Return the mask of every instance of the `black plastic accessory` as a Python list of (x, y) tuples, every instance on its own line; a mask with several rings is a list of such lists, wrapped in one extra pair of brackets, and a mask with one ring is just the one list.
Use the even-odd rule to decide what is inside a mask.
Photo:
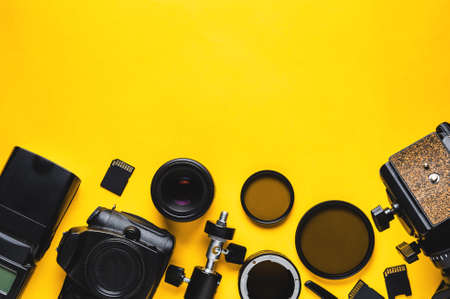
[(225, 260), (230, 263), (237, 264), (242, 264), (245, 259), (247, 249), (243, 246), (232, 243), (230, 243), (227, 248), (227, 253), (225, 256)]
[(389, 224), (396, 216), (408, 234), (415, 237), (418, 241), (410, 243), (402, 242), (396, 248), (408, 264), (418, 260), (418, 255), (422, 252), (429, 257), (435, 266), (442, 272), (443, 280), (438, 289), (433, 295), (432, 299), (450, 299), (450, 237), (450, 195), (449, 191), (450, 165), (450, 123), (444, 122), (437, 127), (435, 131), (393, 155), (389, 159), (380, 169), (381, 178), (386, 188), (390, 207), (383, 209), (380, 205), (372, 210), (372, 218), (378, 230), (382, 231), (389, 228)]
[(395, 213), (397, 212), (398, 206), (398, 204), (391, 209), (384, 209), (380, 206), (378, 206), (371, 211), (372, 217), (375, 225), (379, 231), (383, 231), (389, 228), (390, 227), (390, 223), (394, 218)]
[(349, 299), (384, 299), (384, 297), (382, 296), (373, 289), (368, 286), (364, 281), (360, 280), (359, 280), (351, 291), (348, 295)]
[(396, 296), (402, 295), (411, 296), (412, 294), (409, 279), (407, 274), (407, 270), (406, 265), (396, 266), (387, 268), (383, 273), (384, 276), (389, 299), (395, 299)]
[(405, 261), (409, 264), (410, 264), (418, 260), (418, 256), (421, 252), (421, 250), (417, 242), (413, 242), (409, 244), (405, 242), (403, 242), (396, 246), (396, 248), (403, 257)]
[(72, 228), (64, 234), (58, 248), (57, 262), (67, 273), (63, 288), (59, 296), (60, 299), (91, 299), (98, 298), (145, 299), (153, 297), (166, 268), (173, 251), (175, 239), (170, 233), (135, 215), (99, 207), (92, 213), (87, 222), (89, 226)]
[(262, 225), (272, 226), (281, 222), (287, 217), (292, 209), (294, 202), (294, 191), (292, 185), (286, 177), (280, 173), (272, 170), (263, 170), (251, 175), (244, 184), (241, 191), (241, 204), (246, 214), (255, 222)]
[(222, 227), (217, 225), (217, 224), (210, 221), (207, 221), (206, 223), (204, 232), (210, 235), (216, 236), (222, 238), (226, 240), (232, 240), (234, 236), (235, 229), (234, 228)]
[(281, 299), (295, 299), (299, 297), (301, 289), (301, 281), (300, 276), (294, 264), (286, 257), (280, 253), (274, 251), (266, 250), (257, 253), (251, 256), (246, 260), (239, 273), (238, 286), (239, 284), (239, 292), (242, 299), (270, 299), (274, 298)]
[(315, 283), (309, 280), (305, 282), (305, 286), (312, 291), (322, 299), (338, 299), (338, 298), (322, 287)]
[(185, 274), (185, 269), (174, 265), (169, 265), (166, 272), (165, 282), (166, 282), (173, 285), (177, 287), (181, 286), (181, 285), (185, 280), (186, 275)]
[(119, 196), (122, 194), (127, 184), (129, 179), (134, 171), (134, 167), (118, 159), (114, 159), (111, 163), (109, 168), (106, 174), (101, 183), (101, 187), (102, 187), (110, 191)]
[(41, 259), (50, 245), (57, 228), (72, 200), (80, 184), (80, 180), (72, 173), (44, 158), (19, 147), (15, 147), (0, 177), (0, 298), (18, 298), (35, 268), (35, 262)]
[(296, 246), (298, 254), (302, 262), (310, 271), (319, 276), (330, 279), (342, 279), (353, 275), (361, 270), (368, 262), (373, 252), (374, 246), (374, 235), (372, 227), (369, 220), (361, 210), (355, 206), (349, 203), (341, 201), (327, 201), (319, 204), (310, 209), (302, 218), (298, 226), (296, 234)]
[(204, 215), (212, 203), (214, 195), (214, 184), (211, 176), (207, 169), (199, 162), (189, 159), (175, 159), (166, 163), (158, 169), (152, 181), (151, 188), (151, 194), (154, 205), (160, 213), (169, 219), (182, 222), (192, 221)]
[(216, 223), (206, 222), (205, 231), (211, 240), (207, 252), (207, 262), (205, 267), (195, 267), (190, 279), (185, 276), (185, 269), (172, 265), (168, 267), (164, 281), (178, 287), (184, 282), (188, 283), (184, 298), (187, 299), (209, 299), (213, 298), (220, 283), (222, 276), (214, 270), (216, 262), (219, 260), (222, 253), (226, 256), (226, 261), (231, 263), (240, 264), (244, 262), (246, 251), (245, 247), (231, 243), (224, 249), (225, 242), (231, 240), (234, 235), (234, 229), (227, 227), (227, 222), (228, 212), (222, 212), (219, 219)]
[(219, 285), (222, 278), (221, 274), (217, 273), (213, 274), (207, 271), (200, 266), (195, 267), (190, 279), (190, 281), (187, 290), (186, 288), (185, 298), (194, 299), (209, 298), (213, 298)]
[(208, 273), (204, 271), (201, 267), (195, 267), (190, 279), (185, 276), (185, 269), (171, 265), (170, 265), (166, 273), (165, 282), (173, 285), (178, 287), (184, 282), (190, 285), (189, 286), (185, 293), (184, 298), (213, 298), (220, 283), (222, 277), (218, 272), (212, 273)]

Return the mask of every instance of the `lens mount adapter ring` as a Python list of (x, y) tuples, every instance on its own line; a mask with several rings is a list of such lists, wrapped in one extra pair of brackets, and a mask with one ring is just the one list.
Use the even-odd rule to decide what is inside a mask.
[[(181, 222), (187, 222), (195, 220), (199, 218), (205, 214), (211, 205), (213, 200), (215, 191), (213, 179), (207, 168), (200, 163), (194, 160), (186, 158), (179, 158), (168, 161), (158, 169), (153, 178), (151, 184), (151, 197), (155, 207), (162, 215), (171, 220)], [(171, 208), (169, 203), (165, 202), (165, 196), (162, 187), (164, 181), (170, 173), (170, 171), (175, 171), (177, 168), (191, 171), (191, 175), (194, 174), (201, 182), (203, 193), (198, 206), (194, 207), (192, 210), (181, 212)]]
[(239, 292), (241, 299), (254, 299), (250, 295), (248, 287), (249, 274), (254, 268), (264, 262), (269, 262), (274, 263), (281, 266), (290, 273), (294, 283), (293, 291), (289, 298), (285, 299), (298, 299), (301, 291), (301, 280), (300, 275), (297, 269), (293, 263), (286, 257), (280, 253), (273, 251), (269, 250), (265, 250), (256, 253), (247, 258), (245, 262), (242, 266), (239, 272), (238, 284)]

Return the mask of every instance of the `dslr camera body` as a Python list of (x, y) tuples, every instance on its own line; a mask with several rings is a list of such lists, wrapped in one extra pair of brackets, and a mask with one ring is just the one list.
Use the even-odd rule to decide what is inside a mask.
[(152, 298), (166, 269), (174, 248), (175, 238), (170, 233), (135, 215), (99, 207), (92, 213), (87, 222), (89, 226), (72, 228), (64, 234), (58, 249), (57, 263), (68, 273), (59, 297), (60, 299), (129, 298), (137, 299)]
[(395, 247), (408, 263), (418, 260), (418, 254), (422, 252), (431, 259), (435, 266), (442, 271), (443, 280), (432, 299), (450, 299), (450, 124), (443, 123), (437, 127), (436, 131), (390, 157), (389, 162), (382, 166), (380, 171), (381, 177), (386, 188), (391, 208), (383, 209), (380, 205), (372, 210), (372, 216), (377, 229), (381, 232), (389, 227), (389, 222), (397, 215), (404, 228), (410, 235), (415, 237), (418, 241), (408, 244), (404, 242)]

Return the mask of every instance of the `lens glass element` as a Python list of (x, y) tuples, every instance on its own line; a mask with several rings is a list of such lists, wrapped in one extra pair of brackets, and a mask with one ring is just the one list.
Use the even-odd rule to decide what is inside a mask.
[(314, 207), (305, 214), (298, 227), (296, 237), (296, 244), (298, 253), (305, 266), (317, 275), (327, 278), (344, 278), (354, 274), (363, 268), (368, 261), (373, 251), (374, 240), (372, 227), (366, 216), (356, 207), (348, 203), (340, 201), (329, 201), (320, 204)]
[(199, 179), (199, 177), (192, 174), (184, 173), (172, 173), (166, 177), (162, 184), (163, 200), (174, 207), (182, 210), (186, 207), (191, 205), (195, 205), (203, 196), (204, 191), (206, 191), (202, 187), (202, 183)]

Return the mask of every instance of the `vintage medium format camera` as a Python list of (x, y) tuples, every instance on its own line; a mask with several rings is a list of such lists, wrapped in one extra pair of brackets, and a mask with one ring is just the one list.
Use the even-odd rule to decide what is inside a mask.
[(15, 147), (0, 177), (0, 298), (12, 299), (20, 296), (35, 267), (35, 262), (41, 259), (49, 247), (58, 226), (73, 198), (80, 184), (80, 180), (72, 173), (44, 158), (19, 147)]
[(448, 123), (443, 123), (437, 127), (436, 131), (390, 157), (389, 162), (382, 166), (380, 172), (387, 191), (388, 197), (392, 207), (385, 209), (379, 206), (372, 210), (373, 221), (380, 232), (390, 227), (389, 223), (396, 214), (406, 231), (418, 240), (410, 244), (404, 242), (398, 245), (397, 249), (409, 264), (418, 259), (418, 255), (421, 251), (430, 258), (436, 267), (441, 270), (444, 278), (432, 299), (450, 299), (450, 161), (450, 127)]
[(127, 299), (131, 298), (136, 299), (152, 298), (166, 269), (174, 247), (175, 239), (170, 233), (135, 215), (99, 207), (94, 212), (89, 218), (87, 227), (74, 227), (64, 234), (58, 249), (57, 263), (68, 273), (59, 298), (68, 299), (115, 298)]

